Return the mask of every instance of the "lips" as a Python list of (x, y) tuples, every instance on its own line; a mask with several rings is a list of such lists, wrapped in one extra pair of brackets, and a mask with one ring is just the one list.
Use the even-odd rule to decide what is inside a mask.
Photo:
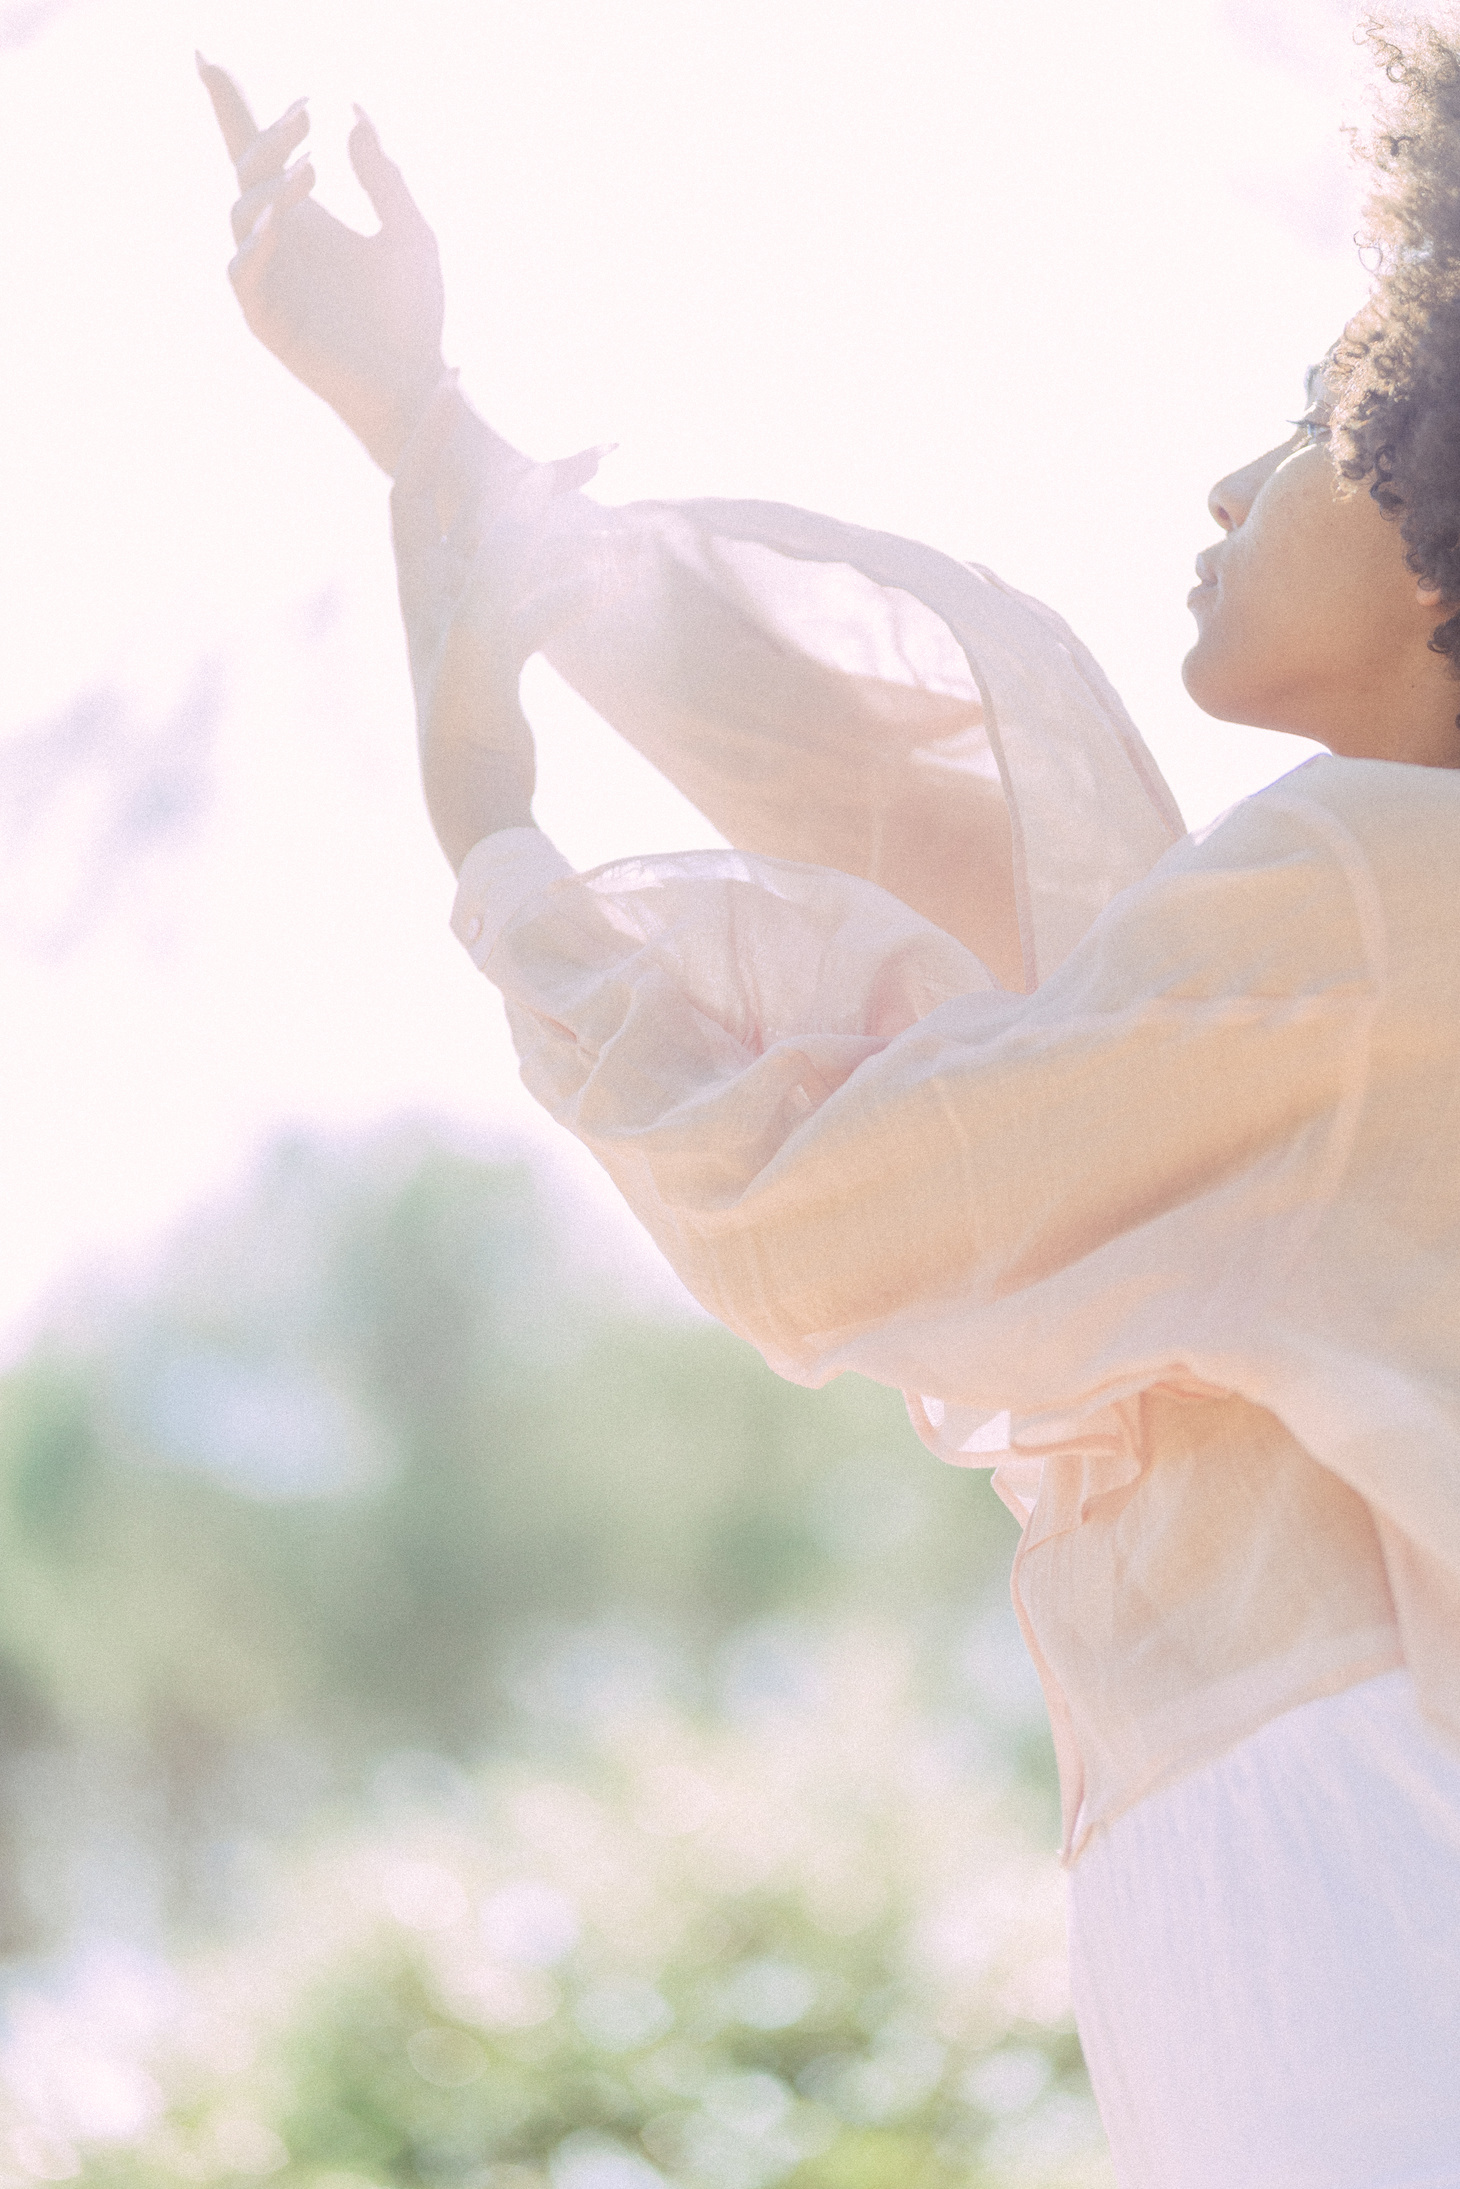
[(1192, 609), (1199, 601), (1214, 595), (1218, 588), (1217, 573), (1211, 558), (1211, 551), (1207, 550), (1197, 555), (1195, 567), (1199, 583), (1187, 595), (1187, 606)]

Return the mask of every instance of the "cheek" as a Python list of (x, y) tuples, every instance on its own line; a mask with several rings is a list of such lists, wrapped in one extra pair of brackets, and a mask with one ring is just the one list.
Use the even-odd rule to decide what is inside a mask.
[(1315, 654), (1324, 650), (1324, 634), (1312, 611), (1312, 567), (1302, 533), (1275, 521), (1262, 532), (1234, 534), (1224, 550), (1218, 589), (1200, 600), (1193, 611), (1198, 633), (1182, 670), (1190, 695), (1207, 711), (1232, 720), (1258, 720), (1278, 688), (1313, 676)]
[(1186, 682), (1199, 704), (1239, 719), (1258, 720), (1304, 694), (1317, 695), (1326, 686), (1345, 684), (1382, 649), (1394, 612), (1394, 570), (1402, 571), (1402, 548), (1372, 504), (1334, 496), (1326, 463), (1276, 475), (1222, 551), (1218, 594), (1197, 611), (1199, 637), (1186, 662)]
[(1280, 621), (1298, 642), (1341, 613), (1343, 600), (1350, 589), (1352, 556), (1345, 508), (1332, 494), (1326, 466), (1314, 465), (1305, 478), (1295, 463), (1290, 471), (1275, 475), (1242, 527), (1230, 539), (1222, 558), (1221, 592), (1257, 627)]

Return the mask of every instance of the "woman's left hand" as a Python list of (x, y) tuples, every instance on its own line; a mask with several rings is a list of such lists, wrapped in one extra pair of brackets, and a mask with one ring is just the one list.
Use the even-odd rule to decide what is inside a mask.
[(367, 237), (347, 227), (313, 201), (314, 172), (307, 156), (285, 165), (308, 131), (309, 119), (302, 99), (262, 132), (232, 78), (199, 56), (198, 66), (236, 170), (241, 194), (231, 213), (237, 251), (228, 271), (249, 326), (295, 376), (327, 401), (385, 470), (392, 472), (444, 369), (441, 352), (444, 294), (436, 240), (408, 192), (399, 170), (383, 153), (373, 125), (362, 112), (347, 141), (351, 162), (382, 223), (378, 233)]

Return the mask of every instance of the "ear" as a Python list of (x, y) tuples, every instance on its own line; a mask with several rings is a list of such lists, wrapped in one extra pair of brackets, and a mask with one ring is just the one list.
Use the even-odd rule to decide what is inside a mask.
[(1427, 585), (1421, 580), (1416, 583), (1416, 597), (1421, 607), (1428, 609), (1440, 606), (1446, 597), (1440, 589)]

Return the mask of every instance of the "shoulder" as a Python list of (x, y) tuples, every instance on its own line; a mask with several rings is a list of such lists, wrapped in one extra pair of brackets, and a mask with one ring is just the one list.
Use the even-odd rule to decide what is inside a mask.
[(1207, 828), (1185, 839), (1186, 857), (1218, 861), (1306, 852), (1314, 858), (1330, 857), (1345, 865), (1358, 865), (1379, 881), (1401, 872), (1415, 874), (1420, 881), (1451, 888), (1460, 872), (1460, 770), (1320, 755), (1235, 806)]
[(1436, 949), (1453, 960), (1460, 940), (1460, 771), (1379, 760), (1354, 760), (1325, 755), (1310, 761), (1233, 810), (1217, 832), (1233, 853), (1304, 856), (1314, 865), (1327, 864), (1341, 872), (1359, 911), (1371, 922), (1381, 921), (1390, 939), (1429, 958)]
[(1172, 848), (1150, 878), (1167, 884), (1168, 901), (1220, 901), (1226, 948), (1254, 954), (1295, 982), (1323, 966), (1335, 973), (1343, 964), (1396, 994), (1407, 989), (1428, 993), (1444, 1012), (1460, 991), (1460, 771), (1324, 755), (1309, 761)]
[(1368, 987), (1379, 955), (1369, 857), (1314, 761), (1174, 843), (1143, 879), (1114, 897), (1070, 962), (1079, 972), (1195, 1002), (1235, 997), (1285, 999), (1336, 988)]

